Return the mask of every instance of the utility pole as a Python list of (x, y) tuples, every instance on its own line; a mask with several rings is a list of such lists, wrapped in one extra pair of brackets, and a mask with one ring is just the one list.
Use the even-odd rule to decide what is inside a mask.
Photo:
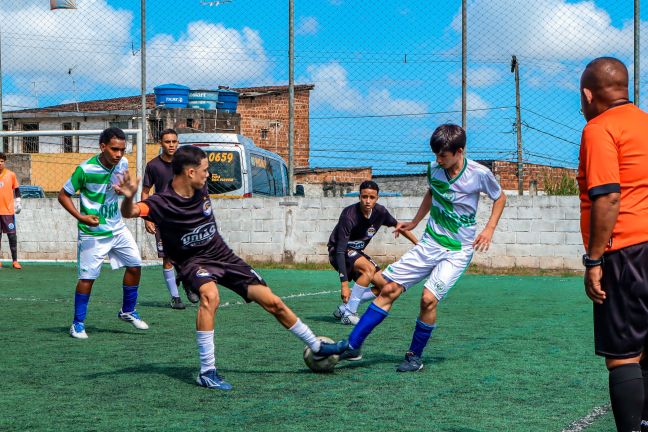
[(515, 55), (513, 54), (511, 64), (511, 72), (513, 72), (515, 77), (516, 109), (516, 120), (515, 127), (517, 134), (517, 165), (518, 187), (518, 195), (523, 195), (523, 164), (522, 141), (521, 115), (520, 108), (520, 99), (519, 76), (519, 64)]
[(461, 109), (462, 110), (461, 117), (461, 124), (463, 129), (466, 130), (467, 124), (467, 19), (466, 0), (462, 0), (462, 74), (462, 96)]
[(289, 120), (288, 143), (288, 159), (289, 192), (289, 196), (295, 195), (294, 173), (294, 118), (295, 112), (294, 101), (295, 97), (294, 88), (294, 0), (289, 0), (289, 83)]

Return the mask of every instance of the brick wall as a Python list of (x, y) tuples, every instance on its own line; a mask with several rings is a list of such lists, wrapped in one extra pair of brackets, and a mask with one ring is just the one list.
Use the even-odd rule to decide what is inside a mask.
[[(328, 262), (326, 244), (343, 208), (356, 202), (358, 198), (296, 198), (284, 199), (255, 198), (242, 200), (212, 200), (220, 232), (235, 252), (247, 260), (283, 262)], [(583, 249), (579, 227), (579, 201), (577, 197), (535, 196), (510, 196), (490, 249), (487, 253), (475, 253), (474, 262), (491, 268), (525, 267), (551, 269), (581, 269), (580, 259)], [(66, 213), (54, 199), (25, 199), (23, 203), (24, 209), (17, 217), (19, 252), (22, 259), (76, 259), (76, 227), (74, 219)], [(394, 239), (391, 230), (382, 228), (366, 251), (383, 264), (396, 259), (409, 249), (410, 243), (403, 238)], [(407, 220), (413, 218), (420, 204), (421, 197), (387, 197), (379, 199), (398, 220)], [(144, 259), (156, 259), (154, 237), (140, 232)], [(484, 198), (480, 203), (477, 219), (479, 230), (485, 225), (491, 210), (491, 201)], [(414, 232), (421, 236), (425, 225), (423, 221)], [(3, 259), (8, 259), (8, 248), (2, 248)], [(127, 223), (134, 230), (133, 220)]]
[(326, 196), (341, 196), (345, 193), (353, 191), (357, 191), (361, 183), (372, 178), (372, 171), (371, 167), (361, 167), (357, 168), (333, 168), (329, 169), (325, 168), (317, 168), (295, 169), (295, 183), (304, 185), (306, 197)]
[[(565, 175), (575, 179), (578, 170), (573, 169), (534, 164), (523, 164), (523, 189), (528, 192), (531, 179), (537, 181), (537, 190), (544, 190), (545, 186), (545, 180), (548, 179), (555, 181), (559, 181)], [(491, 169), (495, 175), (499, 178), (502, 188), (506, 190), (518, 190), (517, 163), (504, 161), (493, 161)]]
[[(277, 153), (283, 157), (286, 162), (288, 161), (288, 92), (278, 92), (271, 94), (261, 95), (257, 97), (251, 96), (241, 97), (237, 110), (241, 117), (241, 133), (253, 139), (256, 145), (267, 150)], [(307, 167), (309, 156), (309, 103), (311, 86), (296, 86), (295, 93), (295, 125), (294, 158), (295, 167)]]

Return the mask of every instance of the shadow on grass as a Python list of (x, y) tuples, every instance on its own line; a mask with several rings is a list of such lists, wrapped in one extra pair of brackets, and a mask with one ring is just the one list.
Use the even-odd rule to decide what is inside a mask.
[(191, 368), (175, 366), (171, 366), (147, 363), (119, 369), (111, 371), (86, 374), (85, 377), (89, 379), (96, 379), (105, 377), (118, 376), (125, 374), (161, 375), (163, 375), (184, 383), (191, 384), (195, 383), (196, 368)]
[[(88, 334), (97, 333), (126, 334), (131, 335), (146, 335), (147, 332), (139, 330), (134, 329), (130, 330), (123, 330), (108, 328), (100, 328), (92, 326), (86, 326), (86, 330)], [(64, 334), (69, 336), (69, 332), (70, 328), (68, 325), (64, 327), (52, 327), (42, 328), (36, 329), (40, 332), (43, 332), (59, 334)]]
[[(387, 365), (385, 364), (393, 365), (394, 369), (402, 362), (404, 356), (398, 355), (380, 354), (378, 355), (365, 355), (361, 360), (351, 361), (343, 360), (335, 367), (338, 369), (352, 369), (368, 367), (375, 365)], [(437, 356), (433, 357), (423, 357), (424, 365), (430, 366), (439, 364), (444, 362), (447, 359), (444, 357)]]
[[(305, 320), (307, 320), (307, 322), (313, 321), (331, 323), (335, 323), (340, 321), (336, 320), (332, 315), (312, 315), (305, 317)], [(351, 328), (353, 327), (348, 327)]]

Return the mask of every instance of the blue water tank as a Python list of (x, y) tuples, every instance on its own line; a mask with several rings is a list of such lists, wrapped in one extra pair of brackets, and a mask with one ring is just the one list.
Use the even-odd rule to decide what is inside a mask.
[(239, 93), (235, 91), (227, 89), (219, 89), (218, 94), (218, 110), (221, 111), (235, 113), (237, 109), (237, 106), (239, 98)]
[(186, 108), (188, 103), (189, 87), (172, 83), (165, 84), (155, 87), (154, 90), (156, 105), (167, 108)]
[(199, 108), (209, 110), (216, 110), (218, 107), (218, 102), (219, 94), (218, 90), (206, 90), (190, 90), (188, 97), (188, 108)]

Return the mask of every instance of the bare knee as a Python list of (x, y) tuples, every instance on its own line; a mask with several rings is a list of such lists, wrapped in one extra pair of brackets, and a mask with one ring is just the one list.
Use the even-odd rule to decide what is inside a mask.
[(288, 307), (284, 303), (278, 296), (274, 295), (263, 303), (261, 305), (264, 309), (273, 315), (279, 315), (283, 313)]
[(211, 311), (215, 311), (220, 303), (219, 294), (217, 290), (201, 290), (200, 295), (200, 307), (206, 308)]
[(386, 298), (393, 302), (395, 300), (399, 297), (403, 290), (403, 287), (399, 284), (395, 282), (390, 282), (383, 287), (380, 292), (380, 297)]
[(435, 310), (438, 304), (438, 300), (435, 295), (425, 288), (422, 296), (420, 306), (421, 310), (429, 312)]
[(141, 275), (141, 267), (127, 267), (125, 271), (125, 272), (128, 276), (135, 277), (139, 278)]

